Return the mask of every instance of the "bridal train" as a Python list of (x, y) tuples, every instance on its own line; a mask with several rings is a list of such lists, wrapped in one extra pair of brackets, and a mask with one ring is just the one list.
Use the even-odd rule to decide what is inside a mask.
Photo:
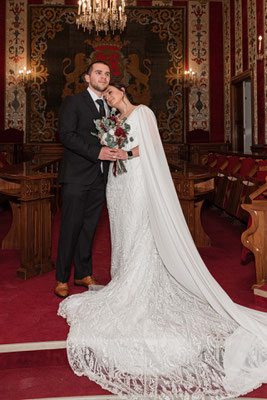
[(58, 314), (67, 319), (70, 329), (67, 341), (68, 358), (73, 371), (78, 375), (86, 375), (104, 388), (126, 399), (184, 400), (223, 399), (236, 397), (252, 390), (267, 381), (267, 318), (265, 314), (239, 306), (233, 302), (208, 272), (194, 244), (182, 213), (169, 171), (154, 115), (147, 106), (139, 105), (126, 120), (131, 125), (131, 135), (134, 139), (129, 148), (139, 145), (140, 157), (126, 161), (127, 173), (114, 176), (110, 167), (107, 189), (107, 200), (110, 222), (112, 249), (111, 282), (100, 290), (87, 292), (67, 298), (60, 305)]

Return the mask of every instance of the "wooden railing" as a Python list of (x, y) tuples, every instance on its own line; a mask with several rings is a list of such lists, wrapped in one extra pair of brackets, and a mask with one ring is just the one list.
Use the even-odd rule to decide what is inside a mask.
[(58, 174), (61, 158), (57, 158), (59, 159), (52, 160), (37, 166), (33, 167), (33, 170), (35, 171), (52, 174), (56, 179)]
[(59, 158), (41, 164), (34, 167), (33, 168), (34, 171), (37, 171), (41, 173), (46, 173), (50, 174), (51, 178), (51, 193), (54, 197), (51, 200), (51, 209), (53, 216), (57, 212), (61, 205), (61, 186), (59, 182), (57, 180), (59, 169), (61, 158)]

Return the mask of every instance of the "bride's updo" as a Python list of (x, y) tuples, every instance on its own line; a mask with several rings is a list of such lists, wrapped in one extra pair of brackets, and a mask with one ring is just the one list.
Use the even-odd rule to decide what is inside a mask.
[(109, 86), (113, 86), (114, 87), (122, 92), (126, 93), (125, 94), (125, 95), (130, 102), (133, 103), (132, 98), (132, 96), (128, 93), (127, 88), (123, 83), (115, 82), (111, 82), (110, 81)]

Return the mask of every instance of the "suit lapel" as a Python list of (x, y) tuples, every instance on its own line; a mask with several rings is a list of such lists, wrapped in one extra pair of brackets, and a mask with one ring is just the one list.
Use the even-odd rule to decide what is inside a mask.
[(86, 104), (89, 108), (94, 119), (99, 119), (100, 117), (100, 115), (95, 104), (95, 103), (92, 98), (90, 94), (87, 89), (82, 92), (82, 93), (84, 100)]

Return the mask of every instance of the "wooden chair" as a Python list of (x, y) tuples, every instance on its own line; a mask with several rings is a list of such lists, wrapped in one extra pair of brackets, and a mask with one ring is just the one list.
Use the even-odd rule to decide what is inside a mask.
[(242, 158), (241, 161), (241, 166), (239, 172), (232, 173), (232, 177), (228, 177), (228, 181), (226, 191), (223, 207), (227, 213), (237, 217), (237, 210), (241, 202), (242, 195), (241, 197), (242, 190), (246, 190), (249, 181), (248, 181), (247, 177), (252, 177), (256, 173), (257, 167), (256, 160), (251, 158)]
[(240, 168), (241, 164), (240, 159), (238, 156), (230, 156), (228, 159), (228, 163), (225, 169), (224, 170), (220, 170), (220, 172), (217, 177), (216, 190), (215, 188), (214, 202), (216, 206), (223, 208), (226, 192), (228, 180), (232, 178), (232, 174), (237, 172)]
[(223, 155), (217, 154), (216, 162), (211, 168), (211, 170), (217, 172), (217, 175), (214, 180), (214, 185), (215, 189), (213, 194), (211, 195), (213, 196), (208, 199), (213, 202), (216, 196), (217, 191), (217, 187), (219, 180), (221, 174), (222, 176), (222, 171), (225, 170), (228, 164), (228, 159), (226, 155)]
[[(241, 239), (243, 246), (241, 257), (241, 261), (244, 262), (244, 253), (252, 252), (255, 256), (256, 282), (253, 286), (253, 288), (258, 287), (267, 283), (267, 237), (266, 233), (267, 219), (267, 182), (261, 186), (249, 196), (250, 204), (245, 203), (241, 206), (250, 214), (249, 222), (247, 230), (243, 232)], [(267, 176), (265, 180), (267, 181)]]
[(267, 160), (258, 160), (257, 163), (257, 167), (256, 176), (248, 177), (250, 176), (248, 176), (246, 181), (242, 182), (243, 184), (240, 201), (236, 216), (242, 220), (242, 221), (247, 223), (249, 215), (246, 211), (242, 206), (243, 203), (249, 203), (250, 201), (250, 195), (254, 192), (261, 186), (263, 185), (267, 176)]
[[(8, 165), (10, 165), (10, 164), (7, 159), (6, 156), (8, 155), (5, 153), (0, 153), (0, 169)], [(7, 199), (7, 197), (5, 195), (0, 193), (0, 204), (3, 204)]]
[(8, 155), (4, 152), (2, 153), (0, 153), (0, 168), (2, 168), (7, 165), (11, 165), (10, 164), (7, 159), (6, 156)]
[(215, 153), (210, 153), (207, 155), (202, 156), (201, 161), (201, 165), (211, 167), (211, 168), (215, 166), (217, 162), (217, 157), (219, 156)]
[(228, 164), (228, 157), (225, 155), (217, 154), (216, 163), (212, 168), (213, 171), (218, 171), (219, 174), (221, 170), (222, 171), (225, 170)]
[(11, 128), (8, 129), (0, 131), (0, 152), (5, 152), (7, 161), (11, 164), (17, 163), (22, 161), (23, 139), (24, 134), (23, 131), (17, 129)]

